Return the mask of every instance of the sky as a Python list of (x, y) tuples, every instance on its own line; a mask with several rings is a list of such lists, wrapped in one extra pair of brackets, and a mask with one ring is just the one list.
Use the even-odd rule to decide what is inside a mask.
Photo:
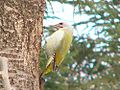
[[(74, 11), (77, 11), (77, 7), (74, 8), (72, 5), (68, 4), (62, 4), (56, 1), (50, 3), (49, 2), (45, 3), (47, 4), (47, 9), (49, 17), (50, 16), (55, 16), (59, 18), (60, 19), (55, 18), (57, 19), (50, 18), (48, 19), (44, 19), (43, 24), (43, 25), (48, 27), (48, 26), (52, 24), (52, 25), (58, 23), (62, 21), (62, 22), (66, 22), (70, 24), (71, 25), (75, 23), (83, 21), (87, 21), (91, 16), (89, 16), (85, 14), (73, 14)], [(78, 36), (79, 34), (79, 36), (84, 35), (86, 35), (86, 38), (88, 34), (92, 39), (96, 39), (98, 36), (94, 34), (97, 32), (94, 32), (98, 29), (100, 30), (98, 31), (102, 30), (102, 28), (94, 28), (94, 29), (90, 31), (90, 30), (94, 24), (92, 23), (88, 23), (90, 24), (85, 25), (87, 24), (78, 25), (74, 31), (74, 36)], [(103, 34), (102, 34), (100, 35), (99, 36), (99, 37), (103, 37)], [(88, 9), (90, 8), (85, 8)], [(45, 15), (46, 17), (46, 12)]]
[[(51, 2), (53, 10), (51, 8), (51, 4), (50, 6), (49, 2), (47, 2), (48, 11), (50, 16), (55, 16), (61, 19), (50, 19), (52, 18), (48, 19), (45, 19), (44, 22), (44, 26), (49, 26), (49, 25), (58, 23), (62, 21), (69, 23), (71, 25), (78, 22), (83, 21), (85, 21), (89, 19), (89, 16), (85, 15), (73, 15), (74, 7), (71, 5), (66, 4), (62, 4), (58, 2)], [(81, 33), (86, 26), (87, 25), (81, 25), (76, 28), (79, 30), (79, 34), (83, 34)], [(74, 34), (77, 35), (76, 33), (78, 32), (74, 31)], [(52, 13), (54, 10), (54, 14)]]

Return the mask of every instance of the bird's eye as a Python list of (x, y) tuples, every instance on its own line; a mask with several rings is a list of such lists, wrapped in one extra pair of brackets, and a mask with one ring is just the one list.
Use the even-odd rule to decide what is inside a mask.
[(63, 23), (58, 23), (61, 25), (63, 25)]

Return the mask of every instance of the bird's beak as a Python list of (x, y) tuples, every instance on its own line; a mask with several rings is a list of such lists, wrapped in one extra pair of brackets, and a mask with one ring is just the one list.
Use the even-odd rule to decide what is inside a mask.
[(50, 25), (50, 27), (52, 27), (54, 31), (57, 31), (59, 28), (58, 24), (54, 24), (56, 25)]

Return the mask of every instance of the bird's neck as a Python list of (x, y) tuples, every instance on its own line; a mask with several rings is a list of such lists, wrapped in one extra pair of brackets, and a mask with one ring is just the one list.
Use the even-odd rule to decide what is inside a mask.
[(65, 29), (71, 33), (73, 34), (73, 29), (74, 31), (73, 27), (69, 27), (71, 26), (67, 27), (64, 27), (64, 29)]

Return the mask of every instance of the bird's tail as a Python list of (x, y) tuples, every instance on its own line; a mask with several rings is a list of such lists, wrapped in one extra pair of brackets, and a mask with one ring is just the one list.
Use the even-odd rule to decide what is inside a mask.
[(46, 63), (46, 68), (44, 69), (40, 75), (40, 77), (45, 76), (43, 75), (47, 74), (52, 71), (53, 67), (52, 65), (53, 57), (50, 57), (47, 64)]

